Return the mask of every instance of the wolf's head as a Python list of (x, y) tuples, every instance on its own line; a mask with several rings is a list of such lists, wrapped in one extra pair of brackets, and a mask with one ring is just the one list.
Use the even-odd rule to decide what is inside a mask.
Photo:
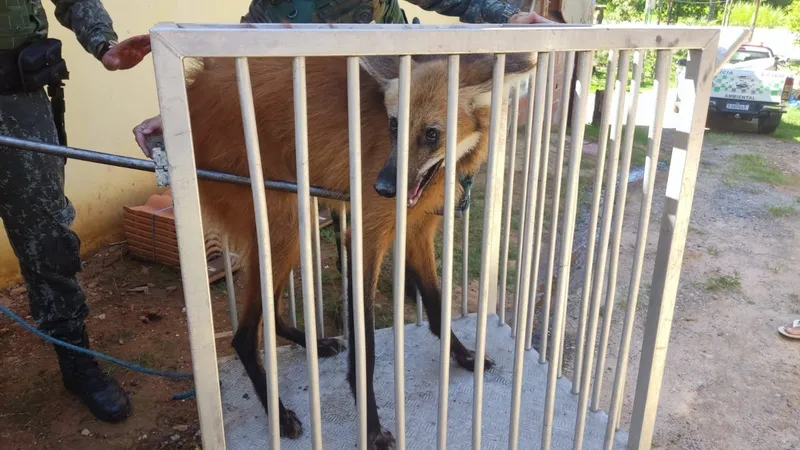
[[(408, 206), (413, 207), (419, 200), (426, 188), (444, 164), (447, 128), (447, 95), (448, 65), (446, 56), (433, 56), (412, 60), (411, 68), (408, 170)], [(491, 102), (492, 78), (495, 59), (492, 55), (462, 55), (460, 59), (457, 134), (457, 158), (460, 168), (468, 161), (470, 166), (478, 166), (486, 159), (489, 139), (489, 111)], [(399, 57), (389, 56), (360, 58), (362, 68), (381, 85), (388, 117), (387, 130), (390, 136), (391, 152), (374, 185), (377, 193), (390, 199), (396, 196), (399, 98)], [(530, 73), (535, 67), (531, 54), (506, 54), (503, 100), (507, 99), (509, 90)]]

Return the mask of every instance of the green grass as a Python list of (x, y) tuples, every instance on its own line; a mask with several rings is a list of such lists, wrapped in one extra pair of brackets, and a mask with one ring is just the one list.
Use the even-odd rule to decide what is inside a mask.
[(800, 211), (797, 210), (794, 206), (790, 205), (784, 205), (780, 206), (771, 206), (767, 209), (770, 215), (776, 218), (780, 218), (793, 216), (797, 215)]
[[(785, 9), (776, 7), (769, 4), (761, 3), (758, 12), (756, 27), (761, 28), (779, 28), (788, 26), (788, 17)], [(729, 20), (729, 26), (737, 27), (738, 26), (749, 27), (751, 22), (754, 9), (754, 2), (741, 1), (733, 4)], [(720, 13), (720, 20), (722, 15)]]
[[(649, 127), (645, 126), (636, 126), (634, 132), (634, 143), (631, 155), (631, 167), (643, 167), (645, 163), (647, 155), (647, 149), (649, 142)], [(587, 124), (584, 133), (584, 138), (593, 140), (595, 142), (599, 140), (600, 132), (600, 125)], [(668, 163), (670, 158), (668, 152), (659, 152), (659, 161)], [(624, 144), (624, 135), (625, 131), (623, 128), (622, 141)]]
[(705, 289), (708, 291), (727, 291), (738, 290), (741, 286), (741, 280), (737, 271), (733, 275), (723, 274), (712, 277), (707, 280), (705, 284)]
[(714, 246), (708, 246), (706, 249), (707, 253), (712, 256), (714, 257), (718, 257), (719, 255), (719, 250)]
[(800, 143), (800, 108), (789, 108), (787, 113), (783, 115), (781, 123), (773, 135), (776, 138), (784, 141)]
[(152, 353), (148, 352), (144, 352), (134, 357), (132, 362), (137, 365), (146, 369), (154, 368), (155, 357)]
[(796, 185), (800, 184), (800, 177), (792, 175), (786, 174), (775, 168), (772, 165), (763, 155), (757, 154), (737, 154), (732, 157), (733, 165), (722, 181), (727, 185), (733, 186), (744, 180), (766, 183), (774, 185)]
[(775, 264), (767, 263), (766, 265), (769, 270), (776, 274), (779, 274), (786, 267), (785, 265), (781, 263)]
[(705, 138), (710, 142), (719, 145), (733, 145), (739, 142), (741, 138), (735, 134), (730, 132), (725, 132), (707, 131), (705, 134)]
[(323, 241), (335, 246), (336, 242), (336, 236), (332, 226), (324, 228), (320, 230), (320, 236)]

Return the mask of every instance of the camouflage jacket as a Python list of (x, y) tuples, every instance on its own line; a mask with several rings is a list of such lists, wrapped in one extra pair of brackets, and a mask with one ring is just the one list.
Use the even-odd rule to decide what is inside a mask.
[[(248, 13), (241, 21), (251, 23), (269, 23), (286, 21), (296, 23), (368, 23), (374, 20), (378, 23), (404, 23), (398, 0), (252, 0)], [(408, 0), (409, 2), (426, 10), (449, 16), (459, 17), (462, 23), (505, 23), (520, 10), (500, 0)]]
[[(51, 0), (55, 6), (55, 16), (59, 23), (74, 32), (79, 42), (85, 50), (100, 60), (104, 44), (111, 41), (117, 41), (118, 37), (113, 28), (113, 22), (104, 7), (101, 0)], [(33, 40), (46, 37), (48, 33), (48, 21), (42, 5), (42, 0), (0, 0), (0, 50), (12, 50), (24, 44)]]

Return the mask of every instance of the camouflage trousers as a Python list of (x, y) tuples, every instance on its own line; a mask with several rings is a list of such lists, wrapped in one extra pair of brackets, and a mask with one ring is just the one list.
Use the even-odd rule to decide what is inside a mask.
[[(31, 314), (41, 330), (54, 336), (66, 337), (82, 332), (85, 317), (88, 312), (85, 295), (75, 275), (81, 270), (80, 249), (80, 238), (69, 228), (75, 217), (75, 209), (64, 193), (64, 176), (66, 158), (0, 146), (0, 215), (28, 289)], [(0, 134), (25, 139), (57, 144), (58, 140), (49, 99), (43, 90), (34, 93), (0, 96)]]

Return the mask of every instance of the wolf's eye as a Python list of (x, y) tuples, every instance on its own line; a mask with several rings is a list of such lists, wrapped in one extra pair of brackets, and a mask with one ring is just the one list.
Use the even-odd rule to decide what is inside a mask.
[(398, 122), (396, 118), (392, 117), (389, 122), (389, 127), (391, 132), (396, 133), (398, 129)]
[(426, 139), (431, 142), (435, 142), (437, 141), (439, 136), (439, 131), (434, 128), (430, 128), (426, 130)]

